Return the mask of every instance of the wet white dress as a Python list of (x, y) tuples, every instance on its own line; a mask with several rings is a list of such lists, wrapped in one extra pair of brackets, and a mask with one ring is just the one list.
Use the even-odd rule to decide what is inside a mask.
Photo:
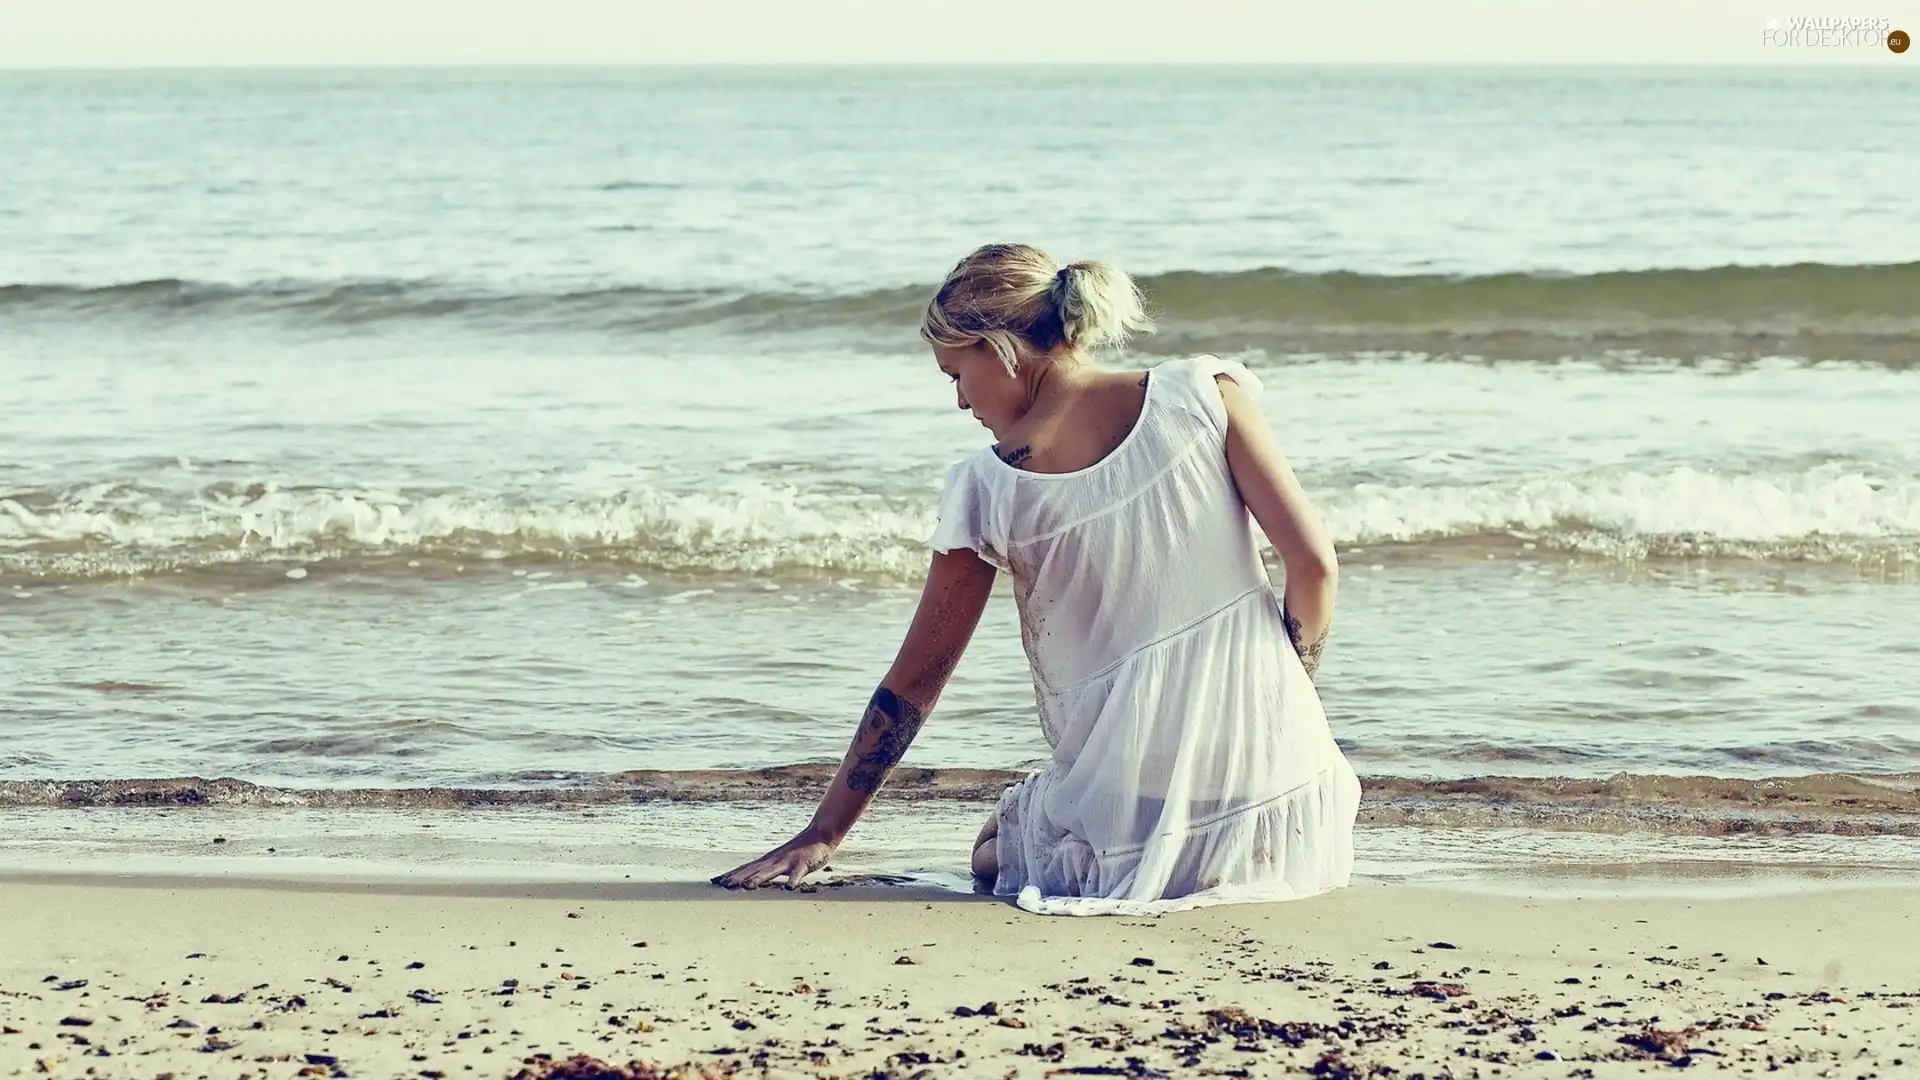
[(1221, 903), (1295, 899), (1345, 885), (1350, 877), (1360, 784), (1330, 733), (1318, 696), (1284, 630), (1281, 604), (1259, 557), (1254, 524), (1234, 485), (1225, 453), (1227, 418), (1215, 377), (1224, 373), (1254, 394), (1260, 383), (1240, 364), (1206, 356), (1161, 364), (1150, 374), (1143, 411), (1129, 436), (1103, 460), (1079, 472), (1040, 475), (1007, 466), (989, 448), (950, 469), (931, 546), (939, 552), (969, 547), (1012, 579), (1050, 763), (1006, 791), (999, 802), (997, 894), (1017, 896), (1021, 908), (1048, 914), (1148, 914)]

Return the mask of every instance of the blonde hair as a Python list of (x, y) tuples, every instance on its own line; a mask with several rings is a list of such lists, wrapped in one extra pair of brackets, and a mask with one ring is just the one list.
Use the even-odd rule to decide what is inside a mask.
[(1139, 289), (1125, 273), (1102, 261), (1079, 261), (1060, 268), (1047, 254), (1029, 245), (996, 243), (982, 246), (957, 263), (927, 307), (920, 332), (923, 340), (935, 346), (964, 348), (985, 340), (1011, 375), (1023, 359), (1047, 355), (1062, 346), (1091, 349), (1123, 344), (1133, 332), (1152, 330)]

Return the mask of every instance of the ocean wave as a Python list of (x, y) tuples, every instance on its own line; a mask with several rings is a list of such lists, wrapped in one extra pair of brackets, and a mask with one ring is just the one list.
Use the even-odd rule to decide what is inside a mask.
[(927, 556), (921, 542), (932, 532), (932, 503), (808, 496), (769, 487), (733, 493), (699, 494), (644, 490), (603, 498), (546, 502), (504, 497), (325, 489), (286, 490), (264, 484), (215, 486), (185, 500), (168, 500), (132, 485), (94, 485), (67, 493), (26, 492), (0, 499), (0, 567), (18, 572), (89, 576), (253, 563), (276, 564), (303, 559), (413, 555), (480, 561), (545, 558), (657, 569), (752, 574), (797, 570), (907, 576), (925, 569)]
[[(1759, 779), (1631, 774), (1595, 778), (1486, 776), (1451, 780), (1365, 777), (1360, 821), (1366, 825), (1553, 829), (1584, 832), (1755, 837), (1805, 835), (1920, 837), (1920, 774), (1849, 775), (1832, 773)], [(149, 808), (467, 810), (506, 807), (569, 809), (653, 803), (804, 803), (816, 800), (838, 766), (806, 764), (754, 770), (639, 771), (591, 776), (528, 774), (517, 786), (409, 788), (282, 788), (229, 779), (0, 780), (0, 808)], [(897, 769), (880, 796), (883, 801), (989, 803), (1022, 774), (992, 769)]]
[[(1631, 354), (1678, 359), (1780, 357), (1868, 362), (1903, 369), (1920, 364), (1920, 262), (1877, 265), (1726, 266), (1706, 269), (1644, 269), (1592, 274), (1380, 275), (1349, 272), (1308, 273), (1277, 269), (1166, 272), (1140, 279), (1163, 330), (1137, 343), (1147, 353), (1263, 351), (1271, 355), (1379, 352), (1522, 359)], [(920, 285), (842, 293), (762, 292), (625, 285), (586, 289), (512, 292), (434, 280), (275, 281), (243, 284), (164, 279), (99, 285), (23, 284), (0, 286), (0, 312), (95, 319), (105, 316), (192, 318), (271, 316), (320, 329), (391, 322), (452, 321), (495, 332), (644, 333), (704, 330), (759, 335), (827, 331), (850, 343), (891, 348), (914, 347), (918, 316), (934, 286)]]
[(1176, 352), (1262, 350), (1271, 354), (1374, 351), (1530, 359), (1634, 353), (1682, 360), (1776, 356), (1868, 361), (1906, 369), (1920, 358), (1920, 311), (1910, 300), (1920, 288), (1920, 263), (1865, 266), (1810, 264), (1622, 271), (1580, 275), (1507, 273), (1483, 276), (1312, 274), (1266, 269), (1227, 274), (1184, 272), (1153, 276), (1146, 285), (1168, 322), (1152, 347)]
[(1723, 556), (1727, 557), (1844, 560), (1870, 554), (1920, 555), (1920, 478), (1883, 478), (1832, 467), (1783, 474), (1729, 475), (1682, 466), (1665, 472), (1601, 472), (1482, 485), (1395, 486), (1367, 484), (1318, 496), (1328, 527), (1340, 543), (1412, 542), (1503, 534), (1558, 550), (1622, 558)]
[[(640, 489), (602, 498), (545, 501), (499, 495), (220, 484), (187, 494), (158, 492), (135, 484), (95, 483), (63, 489), (0, 493), (0, 571), (45, 576), (114, 576), (183, 568), (296, 563), (310, 559), (424, 557), (448, 560), (548, 559), (670, 571), (750, 575), (800, 571), (910, 579), (924, 571), (936, 511), (932, 492), (920, 497), (813, 495), (767, 485), (709, 494)], [(1728, 475), (1682, 467), (1664, 472), (1604, 472), (1475, 485), (1394, 486), (1366, 483), (1314, 494), (1337, 545), (1368, 548), (1371, 556), (1549, 552), (1607, 559), (1712, 558), (1841, 562), (1920, 560), (1920, 478), (1881, 478), (1829, 466), (1796, 473)]]

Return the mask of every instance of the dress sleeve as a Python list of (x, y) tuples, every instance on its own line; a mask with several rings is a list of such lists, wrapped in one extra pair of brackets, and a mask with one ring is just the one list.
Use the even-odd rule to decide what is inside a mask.
[(1005, 554), (1007, 546), (1000, 515), (1003, 507), (998, 506), (993, 489), (981, 475), (977, 457), (960, 461), (949, 469), (938, 511), (938, 520), (929, 545), (935, 552), (943, 553), (962, 548), (972, 549), (985, 561), (1004, 573), (1011, 570)]
[(1228, 422), (1225, 404), (1219, 392), (1215, 377), (1225, 374), (1252, 396), (1258, 397), (1263, 389), (1261, 381), (1241, 363), (1205, 354), (1194, 361), (1195, 392), (1205, 405), (1208, 415), (1223, 432)]

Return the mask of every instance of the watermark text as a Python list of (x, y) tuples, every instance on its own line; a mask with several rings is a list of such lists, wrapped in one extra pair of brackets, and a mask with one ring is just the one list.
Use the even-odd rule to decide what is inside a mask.
[(1905, 32), (1894, 29), (1889, 18), (1881, 16), (1777, 16), (1766, 18), (1763, 32), (1763, 44), (1770, 48), (1843, 48), (1888, 49), (1897, 53), (1905, 51), (1908, 38)]

